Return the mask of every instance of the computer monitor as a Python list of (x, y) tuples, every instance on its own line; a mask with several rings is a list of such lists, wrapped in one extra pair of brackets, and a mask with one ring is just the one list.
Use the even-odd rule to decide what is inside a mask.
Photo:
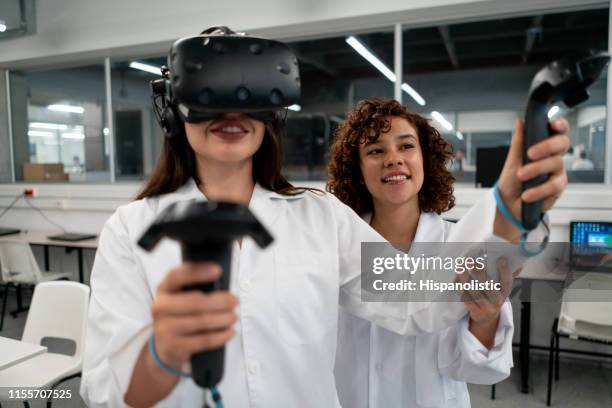
[(612, 272), (612, 222), (586, 221), (572, 221), (570, 224), (570, 242), (571, 246), (570, 255), (570, 264), (572, 269), (589, 270), (601, 272)]

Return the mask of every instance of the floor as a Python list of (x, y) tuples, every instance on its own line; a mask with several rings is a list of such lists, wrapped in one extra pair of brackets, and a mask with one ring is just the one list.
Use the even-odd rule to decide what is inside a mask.
[[(554, 385), (552, 407), (576, 407), (587, 408), (612, 407), (612, 369), (610, 364), (602, 365), (598, 363), (575, 360), (569, 360), (561, 355), (560, 380)], [(532, 356), (531, 372), (532, 392), (528, 394), (519, 393), (519, 369), (514, 369), (510, 378), (498, 384), (496, 391), (496, 400), (490, 400), (491, 386), (469, 385), (472, 407), (519, 408), (527, 408), (546, 407), (547, 360), (544, 355), (538, 354)], [(77, 378), (64, 383), (59, 388), (72, 390), (72, 399), (55, 402), (53, 406), (61, 408), (71, 408), (84, 407), (85, 405), (78, 392), (80, 380)], [(4, 328), (0, 333), (1, 336), (20, 339), (25, 324), (26, 313), (22, 313), (15, 319), (6, 314)], [(2, 402), (1, 408), (10, 408), (23, 407), (22, 403), (8, 402)], [(9, 295), (7, 310), (13, 310), (16, 304), (14, 294)], [(45, 406), (42, 401), (31, 401), (31, 408), (41, 408)], [(25, 294), (25, 303), (29, 303), (29, 295)]]

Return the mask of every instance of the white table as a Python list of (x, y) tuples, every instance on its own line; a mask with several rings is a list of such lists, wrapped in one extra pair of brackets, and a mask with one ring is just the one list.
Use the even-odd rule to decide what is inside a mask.
[(93, 250), (97, 249), (98, 243), (98, 238), (78, 241), (65, 241), (48, 239), (47, 236), (52, 235), (57, 235), (58, 232), (32, 231), (25, 231), (20, 233), (0, 236), (0, 242), (2, 240), (27, 242), (31, 245), (36, 245), (43, 246), (44, 252), (44, 269), (49, 271), (49, 247), (62, 247), (71, 250), (76, 250), (77, 254), (79, 278), (79, 282), (84, 283), (83, 249), (89, 249)]
[(47, 352), (47, 347), (42, 346), (13, 339), (4, 337), (0, 337), (0, 370), (3, 370), (17, 364), (36, 356)]

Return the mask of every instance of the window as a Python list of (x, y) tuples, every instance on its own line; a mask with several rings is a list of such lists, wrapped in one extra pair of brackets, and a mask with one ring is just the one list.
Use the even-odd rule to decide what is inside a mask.
[[(412, 98), (404, 96), (403, 102), (414, 110), (433, 118), (433, 122), (457, 151), (454, 167), (457, 180), (473, 183), (476, 167), (476, 152), (478, 148), (509, 146), (514, 126), (514, 116), (524, 117), (527, 93), (534, 74), (548, 63), (569, 53), (586, 49), (608, 50), (608, 9), (601, 9), (537, 15), (421, 28), (407, 28), (403, 36), (403, 79), (423, 95), (427, 105), (419, 106)], [(570, 123), (573, 153), (566, 157), (570, 182), (600, 183), (604, 181), (605, 159), (606, 86), (607, 80), (605, 72), (589, 89), (590, 99), (572, 110), (561, 103), (551, 106), (549, 117), (565, 116)]]
[(289, 43), (299, 59), (302, 87), (302, 98), (300, 106), (291, 107), (287, 119), (288, 128), (287, 137), (283, 144), (285, 152), (285, 174), (291, 180), (325, 180), (330, 148), (334, 131), (337, 125), (344, 120), (346, 114), (358, 100), (374, 96), (393, 98), (393, 84), (387, 76), (393, 75), (393, 32), (346, 35), (338, 37)]
[[(534, 74), (547, 63), (571, 52), (587, 48), (608, 50), (609, 8), (590, 9), (422, 27), (404, 27), (402, 38), (402, 102), (411, 109), (429, 117), (457, 152), (453, 170), (458, 182), (475, 183), (478, 149), (509, 146), (516, 116), (524, 117), (527, 93)], [(45, 170), (50, 176), (46, 179), (78, 181), (141, 180), (152, 171), (163, 147), (163, 135), (152, 112), (149, 81), (159, 78), (159, 67), (166, 64), (165, 54), (156, 57), (114, 61), (111, 66), (111, 100), (113, 124), (112, 133), (107, 122), (104, 64), (68, 68), (10, 72), (13, 150), (16, 180), (31, 179), (31, 167)], [(302, 98), (300, 104), (291, 107), (287, 115), (288, 135), (283, 142), (285, 153), (285, 173), (291, 181), (324, 180), (335, 129), (360, 99), (375, 97), (394, 98), (394, 28), (386, 27), (374, 32), (358, 32), (288, 43), (298, 55), (302, 82)], [(562, 103), (551, 106), (549, 117), (565, 116), (570, 123), (572, 152), (565, 156), (570, 182), (602, 183), (612, 164), (607, 156), (607, 70), (589, 89), (590, 99), (577, 107), (569, 108)], [(114, 138), (114, 152), (109, 152), (111, 132)]]
[(155, 118), (152, 107), (150, 81), (161, 77), (160, 66), (167, 65), (166, 58), (134, 59), (124, 61), (114, 62), (111, 66), (112, 97), (115, 149), (115, 171), (117, 180), (139, 180), (151, 172), (160, 154), (163, 144), (163, 134)]
[(102, 64), (65, 69), (38, 71), (10, 71), (10, 86), (15, 173), (17, 181), (67, 181), (108, 182), (110, 178), (108, 163), (108, 129), (105, 123), (104, 73)]

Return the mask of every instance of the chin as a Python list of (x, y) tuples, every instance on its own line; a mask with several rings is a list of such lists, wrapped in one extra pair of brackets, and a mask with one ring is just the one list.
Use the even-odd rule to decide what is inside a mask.
[(386, 200), (389, 204), (396, 205), (402, 205), (407, 203), (414, 199), (417, 195), (417, 193), (410, 191), (402, 191), (402, 192), (394, 194), (387, 196), (385, 202)]
[(225, 148), (219, 148), (207, 150), (200, 156), (207, 160), (226, 163), (235, 163), (244, 161), (250, 159), (254, 156), (254, 153), (251, 153), (245, 149), (240, 149), (224, 147)]

